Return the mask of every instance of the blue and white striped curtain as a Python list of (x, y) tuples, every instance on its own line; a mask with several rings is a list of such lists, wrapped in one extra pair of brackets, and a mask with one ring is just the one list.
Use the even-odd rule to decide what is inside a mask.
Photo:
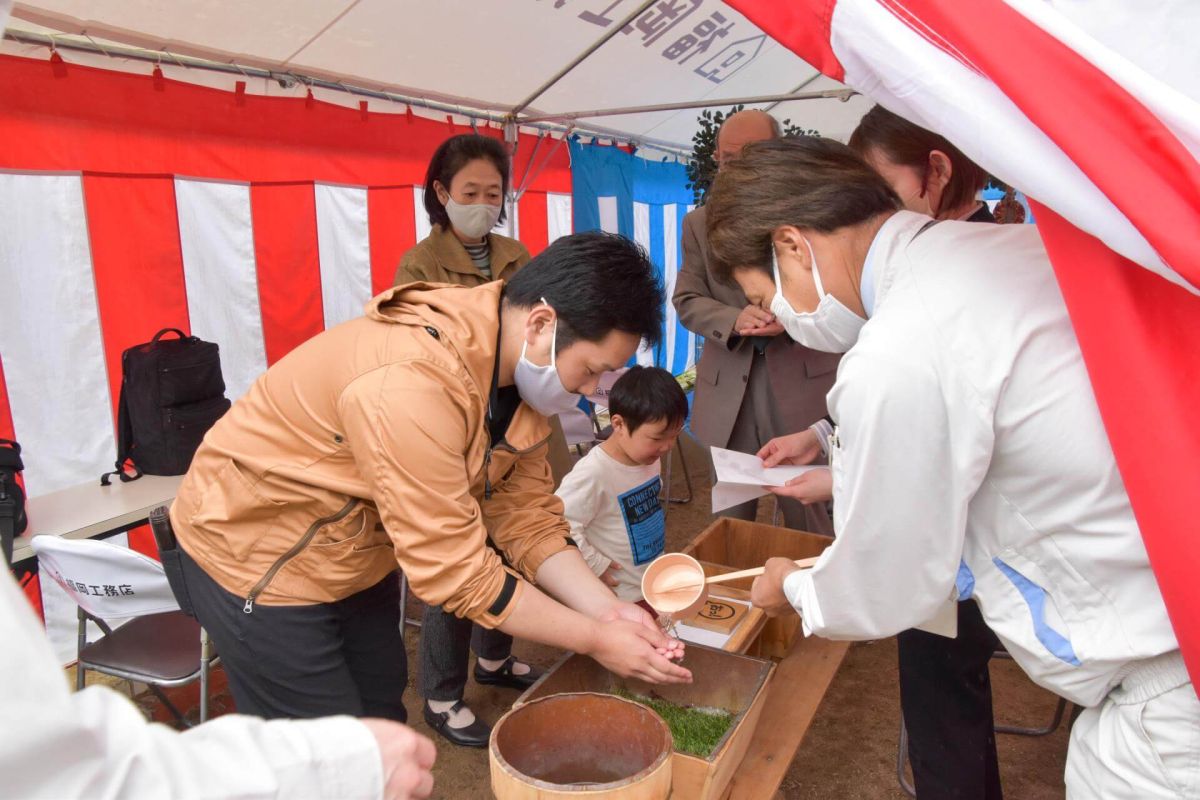
[(681, 164), (648, 161), (613, 147), (581, 144), (571, 140), (570, 149), (573, 190), (574, 231), (601, 230), (621, 234), (636, 241), (647, 250), (664, 285), (666, 293), (665, 328), (658, 347), (639, 349), (636, 358), (638, 364), (660, 366), (678, 375), (695, 364), (697, 337), (680, 324), (670, 299), (682, 260), (681, 243), (683, 216), (694, 207), (685, 167)]

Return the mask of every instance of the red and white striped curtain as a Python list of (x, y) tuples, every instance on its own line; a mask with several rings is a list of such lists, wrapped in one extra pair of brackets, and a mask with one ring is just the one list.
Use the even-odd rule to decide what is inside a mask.
[[(16, 437), (24, 447), (28, 493), (35, 496), (96, 478), (115, 458), (115, 408), (119, 394), (122, 351), (170, 325), (219, 344), (229, 397), (236, 400), (266, 368), (303, 340), (359, 314), (370, 296), (390, 286), (401, 255), (429, 230), (419, 187), (429, 158), (442, 139), (472, 128), (401, 114), (376, 113), (303, 99), (274, 98), (179, 83), (152, 76), (101, 70), (46, 60), (0, 57), (0, 245), (0, 436)], [(571, 227), (569, 166), (564, 146), (537, 176), (514, 213), (518, 236), (534, 254)], [(515, 172), (520, 175), (534, 147), (533, 137), (522, 136)], [(552, 150), (543, 145), (538, 162)]]
[[(220, 345), (228, 396), (235, 400), (263, 370), (309, 337), (359, 314), (370, 296), (390, 286), (402, 254), (429, 231), (419, 187), (428, 161), (440, 141), (471, 126), (293, 98), (257, 96), (232, 83), (225, 91), (162, 79), (143, 63), (138, 74), (71, 65), (55, 59), (0, 56), (0, 287), (0, 436), (22, 442), (27, 492), (34, 497), (98, 478), (116, 459), (115, 425), (123, 349), (148, 340), (162, 327), (176, 327)], [(515, 209), (516, 234), (534, 254), (571, 229), (571, 177), (566, 150), (543, 142), (536, 160), (539, 165), (553, 152)], [(57, 584), (26, 575), (22, 583), (32, 604), (43, 613), (52, 641), (64, 662), (74, 659), (74, 608)], [(156, 556), (152, 538), (144, 527), (112, 540)], [(534, 138), (522, 135), (513, 174), (522, 175), (535, 148)]]

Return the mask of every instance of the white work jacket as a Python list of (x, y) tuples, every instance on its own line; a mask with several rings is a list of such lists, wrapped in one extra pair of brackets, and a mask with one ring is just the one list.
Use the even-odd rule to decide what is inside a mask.
[(1031, 225), (982, 225), (948, 220), (927, 227), (929, 217), (904, 211), (887, 220), (872, 243), (865, 275), (875, 283), (874, 309), (857, 342), (843, 359), (828, 404), (838, 428), (830, 443), (836, 539), (813, 570), (789, 575), (784, 591), (803, 618), (806, 631), (829, 638), (861, 640), (888, 636), (929, 621), (950, 598), (975, 596), (990, 627), (1035, 682), (1083, 706), (1096, 705), (1137, 661), (1179, 648), (1099, 414), (1080, 350), (1038, 231)]
[(382, 766), (375, 739), (364, 725), (349, 716), (299, 721), (266, 721), (250, 716), (227, 715), (183, 733), (147, 721), (130, 701), (106, 687), (91, 687), (73, 694), (36, 618), (7, 573), (0, 576), (0, 734), (5, 738), (0, 748), (0, 796), (29, 800), (73, 798), (139, 800), (210, 798), (228, 800), (265, 800), (269, 798), (380, 798), (383, 790)]

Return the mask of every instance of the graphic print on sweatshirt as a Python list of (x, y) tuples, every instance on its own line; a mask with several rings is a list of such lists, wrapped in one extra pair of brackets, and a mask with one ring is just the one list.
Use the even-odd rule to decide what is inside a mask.
[(625, 524), (634, 564), (639, 566), (651, 561), (663, 552), (665, 545), (665, 518), (659, 498), (661, 487), (661, 479), (657, 476), (650, 480), (619, 495), (617, 499)]

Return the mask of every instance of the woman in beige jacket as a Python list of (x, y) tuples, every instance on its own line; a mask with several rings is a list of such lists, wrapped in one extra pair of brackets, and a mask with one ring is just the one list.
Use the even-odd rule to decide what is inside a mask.
[(508, 156), (501, 141), (484, 136), (467, 134), (452, 137), (441, 144), (430, 161), (425, 180), (424, 206), (432, 226), (431, 233), (403, 256), (395, 278), (396, 286), (414, 282), (450, 283), (472, 287), (494, 280), (507, 280), (530, 260), (530, 254), (519, 241), (490, 231), (505, 219), (504, 199), (509, 185)]
[[(429, 236), (404, 254), (395, 280), (398, 286), (420, 281), (477, 286), (490, 281), (510, 279), (531, 257), (520, 241), (489, 232), (504, 216), (503, 200), (508, 189), (509, 165), (503, 145), (495, 139), (471, 134), (449, 138), (437, 149), (428, 167), (425, 183), (424, 205), (433, 228)], [(541, 672), (512, 657), (513, 638), (501, 630), (485, 628), (434, 605), (425, 606), (420, 644), (421, 664), (419, 690), (424, 699), (423, 714), (430, 727), (456, 746), (485, 747), (491, 730), (463, 701), (471, 649), (479, 659), (473, 675), (478, 683), (523, 689), (539, 678)]]

